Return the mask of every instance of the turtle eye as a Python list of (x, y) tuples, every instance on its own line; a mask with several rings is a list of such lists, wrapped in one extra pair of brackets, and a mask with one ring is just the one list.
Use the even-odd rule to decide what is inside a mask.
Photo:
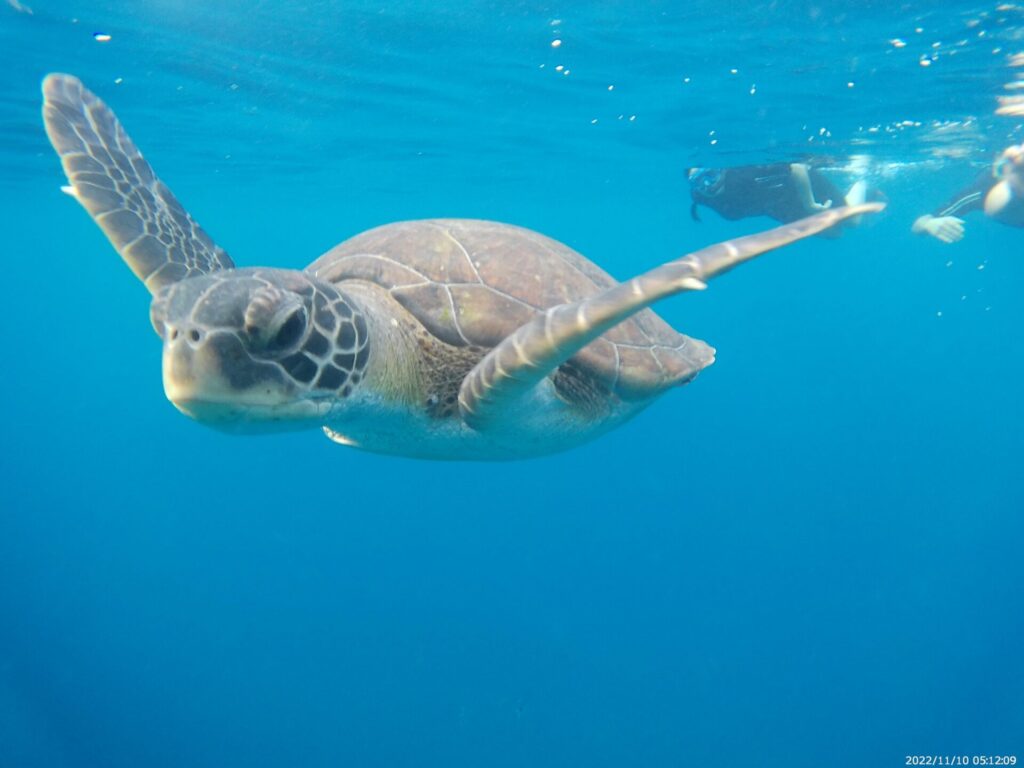
[(269, 286), (255, 293), (245, 313), (245, 331), (252, 349), (272, 353), (277, 353), (289, 351), (298, 345), (305, 336), (308, 320), (307, 311), (300, 297), (295, 294), (281, 290), (273, 286)]
[(306, 326), (306, 314), (304, 306), (298, 306), (291, 310), (279, 325), (276, 332), (271, 339), (267, 349), (279, 351), (293, 348), (302, 339)]

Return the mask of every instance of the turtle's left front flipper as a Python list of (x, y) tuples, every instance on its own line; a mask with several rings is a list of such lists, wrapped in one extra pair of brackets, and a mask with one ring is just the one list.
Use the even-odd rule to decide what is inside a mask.
[(225, 250), (218, 247), (188, 214), (166, 185), (157, 178), (111, 110), (75, 77), (63, 74), (50, 74), (43, 81), (43, 117), (48, 137), (60, 157), (71, 186), (71, 193), (87, 210), (132, 270), (153, 294), (167, 285), (195, 274), (204, 274), (234, 267)]
[(488, 353), (465, 378), (459, 392), (460, 411), (465, 422), (475, 429), (482, 429), (505, 414), (514, 412), (515, 401), (586, 345), (611, 328), (659, 300), (684, 291), (704, 289), (707, 280), (749, 259), (818, 233), (848, 218), (882, 210), (883, 204), (873, 203), (832, 209), (764, 232), (716, 244), (663, 265), (584, 301), (553, 307), (524, 325)]

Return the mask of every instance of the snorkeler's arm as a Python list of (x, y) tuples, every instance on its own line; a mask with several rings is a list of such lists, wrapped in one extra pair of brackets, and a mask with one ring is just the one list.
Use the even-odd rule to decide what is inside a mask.
[(833, 200), (828, 200), (823, 203), (817, 203), (814, 198), (812, 186), (807, 165), (800, 163), (791, 163), (790, 168), (791, 174), (797, 193), (805, 208), (809, 212), (820, 211), (829, 208), (832, 204)]
[(986, 170), (977, 176), (973, 182), (962, 189), (943, 205), (931, 213), (934, 217), (961, 216), (976, 211), (983, 210), (985, 195), (993, 184), (993, 180), (990, 170)]
[(911, 230), (916, 234), (926, 234), (946, 243), (952, 243), (961, 240), (965, 235), (963, 215), (983, 209), (986, 191), (992, 186), (992, 178), (989, 171), (985, 171), (970, 184), (959, 191), (948, 201), (936, 209), (933, 213), (920, 216), (913, 222)]

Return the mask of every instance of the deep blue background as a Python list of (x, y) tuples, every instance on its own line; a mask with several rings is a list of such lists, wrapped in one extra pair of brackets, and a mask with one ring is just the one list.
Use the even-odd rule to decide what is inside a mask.
[[(559, 8), (527, 4), (217, 3), (67, 3), (0, 8), (3, 262), (0, 464), (0, 766), (438, 766), (903, 765), (905, 754), (1024, 754), (1024, 613), (1020, 559), (1024, 522), (1022, 360), (1024, 261), (1021, 234), (972, 216), (965, 242), (950, 247), (911, 236), (908, 224), (966, 181), (1021, 129), (991, 115), (1022, 20), (991, 5), (751, 3), (726, 12), (715, 3), (605, 3)], [(535, 228), (574, 246), (622, 279), (705, 243), (754, 230), (767, 222), (690, 222), (682, 169), (695, 163), (790, 159), (808, 150), (840, 168), (857, 152), (892, 202), (887, 213), (839, 240), (798, 244), (658, 308), (677, 327), (718, 347), (718, 363), (617, 432), (563, 456), (503, 465), (414, 462), (347, 451), (314, 432), (249, 439), (227, 437), (189, 422), (164, 401), (146, 295), (80, 208), (57, 190), (63, 182), (38, 120), (40, 77), (51, 69), (75, 72), (112, 105), (160, 174), (238, 264), (301, 267), (341, 239), (388, 220), (440, 215), (493, 217)]]

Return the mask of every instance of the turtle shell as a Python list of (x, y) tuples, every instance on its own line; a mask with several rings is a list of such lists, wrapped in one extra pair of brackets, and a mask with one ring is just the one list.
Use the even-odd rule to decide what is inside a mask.
[[(436, 337), (449, 345), (492, 348), (546, 308), (589, 298), (616, 284), (614, 279), (576, 251), (534, 231), (507, 224), (478, 220), (437, 219), (394, 223), (368, 230), (334, 247), (306, 269), (317, 278), (336, 284), (349, 280), (367, 280), (385, 288)], [(673, 385), (687, 382), (714, 360), (714, 350), (704, 342), (680, 334), (650, 310), (643, 310), (602, 335), (578, 352), (571, 361), (627, 400), (648, 398)]]

